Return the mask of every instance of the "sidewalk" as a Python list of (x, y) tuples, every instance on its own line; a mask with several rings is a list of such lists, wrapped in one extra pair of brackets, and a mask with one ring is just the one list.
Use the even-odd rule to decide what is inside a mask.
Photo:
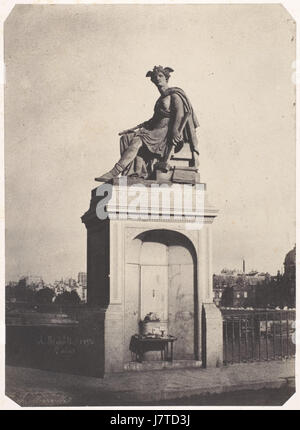
[[(173, 399), (177, 399), (198, 395), (203, 395), (242, 390), (256, 390), (268, 388), (281, 388), (293, 383), (295, 371), (295, 362), (292, 358), (286, 361), (234, 364), (226, 367), (209, 369), (195, 368), (118, 373), (103, 379), (58, 373), (29, 368), (6, 366), (6, 394), (19, 405), (26, 406), (108, 406), (110, 405), (131, 406), (145, 405)], [(177, 400), (176, 405), (180, 404)]]

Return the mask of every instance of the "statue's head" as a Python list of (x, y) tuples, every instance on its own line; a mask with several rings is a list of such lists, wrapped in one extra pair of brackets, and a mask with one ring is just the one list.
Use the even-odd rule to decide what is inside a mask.
[(152, 82), (153, 82), (156, 84), (157, 84), (158, 78), (163, 75), (167, 83), (170, 77), (170, 73), (174, 71), (173, 69), (169, 67), (165, 67), (165, 68), (160, 65), (158, 66), (154, 66), (153, 70), (147, 72), (146, 77), (150, 77)]

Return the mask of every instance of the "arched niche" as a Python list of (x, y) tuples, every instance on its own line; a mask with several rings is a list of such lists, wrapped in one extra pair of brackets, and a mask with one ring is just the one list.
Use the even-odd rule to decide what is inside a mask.
[(138, 234), (132, 239), (126, 255), (125, 298), (125, 355), (130, 361), (130, 354), (127, 350), (132, 335), (139, 331), (139, 322), (149, 312), (157, 312), (161, 320), (167, 323), (168, 333), (177, 337), (174, 347), (174, 360), (191, 359), (198, 359), (197, 355), (198, 347), (198, 313), (197, 278), (197, 258), (194, 246), (190, 239), (183, 234), (176, 231), (166, 229), (148, 230)]

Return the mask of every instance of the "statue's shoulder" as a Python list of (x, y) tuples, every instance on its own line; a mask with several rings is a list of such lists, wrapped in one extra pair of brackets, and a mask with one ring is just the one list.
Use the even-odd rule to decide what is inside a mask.
[(168, 93), (167, 93), (171, 98), (172, 100), (177, 101), (182, 100), (182, 98), (186, 98), (186, 96), (184, 92), (181, 88), (176, 87), (172, 87), (168, 89)]
[(182, 100), (182, 99), (178, 93), (175, 92), (173, 93), (169, 96), (172, 101), (174, 102), (178, 102)]
[(185, 97), (185, 93), (181, 88), (177, 87), (171, 87), (169, 88), (167, 93), (171, 95), (184, 95)]

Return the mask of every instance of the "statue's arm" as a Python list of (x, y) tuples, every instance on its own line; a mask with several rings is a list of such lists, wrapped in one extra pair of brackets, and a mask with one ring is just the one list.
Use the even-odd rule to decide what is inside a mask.
[(144, 123), (139, 124), (139, 128), (142, 127), (146, 128), (150, 128), (152, 124), (153, 117), (152, 116), (149, 120), (142, 122)]
[(171, 132), (173, 141), (176, 143), (180, 142), (182, 140), (182, 136), (179, 131), (179, 129), (182, 123), (184, 115), (184, 110), (183, 103), (180, 97), (176, 94), (172, 94), (171, 101), (171, 116), (172, 120), (171, 127)]
[(151, 124), (152, 118), (151, 119), (142, 123), (141, 123), (134, 127), (129, 129), (124, 130), (120, 132), (119, 131), (119, 136), (121, 136), (125, 134), (134, 132), (136, 130), (141, 128), (142, 127), (148, 128)]

